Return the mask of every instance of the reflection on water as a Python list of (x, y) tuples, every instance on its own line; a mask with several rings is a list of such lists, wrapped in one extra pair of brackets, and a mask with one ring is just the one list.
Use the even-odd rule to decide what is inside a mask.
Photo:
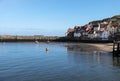
[(109, 60), (113, 61), (113, 65), (116, 66), (120, 66), (120, 57), (112, 57), (112, 53), (105, 52), (103, 51), (92, 49), (91, 51), (90, 48), (92, 48), (92, 47), (88, 45), (86, 46), (84, 46), (75, 44), (69, 45), (71, 44), (67, 45), (66, 44), (69, 59), (71, 60), (71, 58), (74, 62), (78, 63), (77, 62), (79, 63), (81, 60), (82, 59), (86, 59), (84, 60), (90, 62), (90, 60), (91, 60), (99, 64), (103, 61), (106, 61), (111, 62), (107, 60)]
[(90, 46), (84, 47), (80, 45), (68, 45), (66, 46), (68, 51), (78, 51), (82, 52), (85, 51), (83, 52), (87, 51), (91, 51), (88, 49), (89, 47)]
[(116, 66), (120, 66), (120, 57), (113, 57), (113, 65)]
[(86, 52), (94, 52), (92, 53), (103, 52), (97, 48), (97, 47), (86, 44), (82, 43), (80, 44), (70, 44), (66, 45), (68, 51), (73, 51)]
[[(90, 52), (86, 51), (86, 52), (82, 50), (81, 52), (80, 50), (78, 51), (79, 50), (76, 51), (75, 47), (73, 51), (73, 49), (71, 50), (67, 50), (68, 56), (68, 57), (70, 60), (70, 62), (72, 58), (72, 62), (73, 61), (77, 63), (81, 63), (79, 62), (86, 61), (84, 62), (88, 63), (92, 62), (100, 64), (101, 63), (104, 61), (106, 62), (104, 63), (109, 62), (113, 61), (111, 60), (113, 59), (109, 57), (111, 57), (111, 54), (109, 53), (98, 51), (92, 51)], [(108, 60), (109, 60), (109, 61), (108, 62)]]
[[(50, 44), (42, 43), (37, 44), (31, 43), (9, 43), (1, 44), (0, 42), (0, 81), (119, 81), (120, 79), (120, 64), (119, 60), (115, 58), (113, 59), (111, 53), (107, 53), (102, 51), (94, 50), (96, 49), (90, 50), (92, 49), (88, 46), (79, 45), (75, 44), (59, 43), (48, 43)], [(50, 49), (46, 52), (46, 48)]]

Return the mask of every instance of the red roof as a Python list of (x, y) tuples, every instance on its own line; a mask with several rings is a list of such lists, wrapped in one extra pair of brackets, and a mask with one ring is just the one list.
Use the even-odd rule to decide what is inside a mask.
[(69, 28), (67, 32), (69, 32), (69, 33), (74, 31), (74, 29), (70, 28)]

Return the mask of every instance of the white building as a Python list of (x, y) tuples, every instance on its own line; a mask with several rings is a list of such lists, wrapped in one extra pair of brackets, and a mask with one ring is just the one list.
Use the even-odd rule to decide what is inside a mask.
[(74, 32), (74, 37), (80, 37), (81, 35), (81, 33), (78, 33)]
[(94, 34), (94, 38), (100, 38), (100, 32), (93, 31), (95, 32), (92, 34)]
[(109, 35), (110, 35), (108, 31), (103, 31), (101, 35), (101, 37), (103, 40), (108, 39)]
[(110, 32), (112, 34), (116, 33), (118, 29), (118, 27), (113, 27), (115, 26), (108, 25), (106, 30)]

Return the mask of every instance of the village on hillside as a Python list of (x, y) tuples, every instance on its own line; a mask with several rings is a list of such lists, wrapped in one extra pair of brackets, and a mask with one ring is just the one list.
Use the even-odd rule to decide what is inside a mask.
[(66, 36), (70, 38), (78, 38), (82, 40), (82, 39), (84, 40), (88, 39), (93, 40), (109, 40), (114, 39), (115, 35), (119, 33), (120, 33), (120, 22), (119, 24), (120, 20), (120, 15), (119, 17), (118, 15), (116, 20), (116, 16), (112, 18), (103, 19), (105, 20), (94, 21), (87, 24), (83, 26), (76, 26), (73, 28), (69, 28), (67, 31)]

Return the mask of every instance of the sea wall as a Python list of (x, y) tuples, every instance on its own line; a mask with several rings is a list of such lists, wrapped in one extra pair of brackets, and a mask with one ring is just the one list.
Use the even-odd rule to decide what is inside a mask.
[(49, 41), (54, 42), (77, 42), (90, 43), (106, 43), (113, 42), (113, 40), (92, 40), (88, 39), (90, 40), (86, 39), (74, 38), (65, 37), (51, 36), (36, 36), (38, 35), (32, 36), (19, 36), (5, 35), (1, 35), (0, 38), (0, 42), (33, 42), (37, 41), (41, 42), (45, 42)]
[(59, 39), (59, 37), (55, 36), (15, 36), (7, 35), (3, 35), (1, 36), (0, 37), (0, 42), (23, 42), (21, 41), (26, 42), (39, 41), (55, 41)]

